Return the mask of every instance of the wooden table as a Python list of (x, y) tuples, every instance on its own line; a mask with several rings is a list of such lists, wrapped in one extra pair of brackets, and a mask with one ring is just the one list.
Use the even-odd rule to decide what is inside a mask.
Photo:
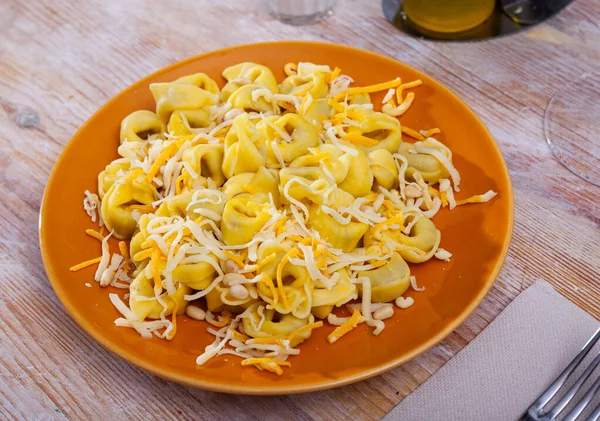
[[(308, 27), (289, 27), (270, 18), (263, 1), (253, 0), (220, 2), (205, 0), (171, 2), (156, 0), (92, 1), (80, 0), (3, 0), (0, 4), (0, 178), (3, 196), (0, 207), (0, 418), (31, 419), (136, 419), (153, 417), (164, 419), (302, 419), (349, 420), (381, 418), (483, 330), (519, 292), (539, 278), (547, 279), (562, 294), (600, 319), (600, 188), (579, 180), (554, 160), (543, 137), (542, 124), (546, 103), (557, 89), (585, 72), (597, 71), (600, 57), (600, 1), (579, 0), (549, 22), (515, 36), (478, 43), (440, 43), (417, 40), (397, 32), (383, 17), (378, 0), (344, 0), (336, 14), (325, 22)], [(55, 296), (44, 273), (38, 245), (38, 214), (45, 183), (56, 159), (77, 128), (108, 99), (142, 76), (183, 58), (230, 45), (276, 39), (311, 39), (347, 44), (388, 55), (424, 71), (453, 89), (479, 114), (501, 146), (514, 182), (516, 210), (513, 242), (502, 273), (482, 305), (461, 327), (434, 349), (383, 376), (335, 390), (297, 396), (269, 397), (230, 396), (197, 390), (161, 380), (118, 359), (98, 345), (72, 321)]]

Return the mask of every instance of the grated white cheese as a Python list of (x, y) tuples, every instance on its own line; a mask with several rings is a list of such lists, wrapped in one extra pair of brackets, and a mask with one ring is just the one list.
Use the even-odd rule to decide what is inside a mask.
[(384, 97), (382, 101), (382, 104), (385, 104), (394, 97), (395, 93), (396, 92), (394, 88), (390, 88)]
[(285, 168), (286, 166), (280, 149), (276, 140), (274, 140), (270, 142), (271, 146), (274, 154), (281, 168)]
[(100, 210), (101, 203), (97, 195), (85, 190), (85, 197), (83, 201), (83, 206), (88, 216), (90, 216), (92, 222), (96, 222), (98, 219), (98, 224), (101, 228), (104, 224)]
[(276, 132), (285, 142), (290, 143), (292, 142), (292, 137), (284, 130), (278, 127), (270, 121), (265, 117), (264, 113), (260, 113), (260, 117), (264, 123)]
[(426, 289), (423, 287), (418, 287), (416, 279), (416, 277), (412, 275), (410, 277), (410, 283), (413, 290), (420, 292), (424, 291)]
[(442, 260), (448, 262), (450, 262), (450, 258), (452, 257), (452, 254), (449, 252), (441, 248), (438, 248), (434, 255), (437, 259)]
[(232, 335), (232, 330), (228, 330), (224, 338), (220, 342), (216, 341), (217, 342), (211, 344), (206, 347), (204, 353), (197, 357), (196, 362), (197, 365), (202, 365), (209, 360), (218, 354), (219, 351), (224, 348), (227, 342), (231, 339)]
[(450, 160), (441, 152), (435, 149), (431, 148), (419, 147), (415, 148), (416, 153), (432, 155), (434, 157), (446, 168), (454, 184), (454, 191), (460, 191), (458, 187), (461, 181), (460, 175)]
[(100, 282), (103, 273), (108, 267), (110, 259), (110, 254), (108, 240), (113, 234), (112, 230), (108, 235), (103, 238), (101, 245), (102, 253), (101, 260), (95, 273), (94, 278), (95, 281)]

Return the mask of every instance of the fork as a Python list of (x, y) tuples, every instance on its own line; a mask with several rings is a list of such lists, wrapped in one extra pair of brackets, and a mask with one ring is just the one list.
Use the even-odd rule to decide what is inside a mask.
[[(581, 351), (567, 367), (536, 401), (529, 407), (527, 411), (518, 421), (553, 421), (567, 406), (580, 389), (595, 369), (600, 363), (600, 351), (595, 357), (591, 363), (561, 399), (556, 404), (553, 408), (546, 410), (544, 408), (553, 397), (561, 390), (568, 379), (600, 338), (600, 328), (595, 333), (584, 346)], [(600, 388), (600, 374), (589, 390), (569, 413), (565, 416), (564, 421), (574, 421), (585, 409), (594, 397)], [(600, 404), (590, 416), (586, 421), (596, 421), (600, 420)]]

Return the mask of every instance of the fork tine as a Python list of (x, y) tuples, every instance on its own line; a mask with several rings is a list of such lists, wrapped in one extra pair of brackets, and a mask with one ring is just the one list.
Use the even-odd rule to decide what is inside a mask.
[(600, 406), (599, 404), (590, 416), (587, 421), (596, 421), (600, 420)]
[(592, 362), (585, 370), (579, 378), (568, 391), (551, 410), (548, 414), (549, 419), (554, 419), (569, 403), (579, 390), (591, 374), (600, 363), (600, 353), (598, 353)]
[(531, 406), (528, 411), (533, 411), (537, 413), (553, 398), (566, 381), (567, 379), (574, 371), (600, 338), (600, 329), (598, 329), (593, 336), (589, 339), (580, 352), (575, 358), (560, 375), (546, 390)]
[[(580, 414), (582, 413), (594, 397), (600, 388), (600, 374), (597, 379), (594, 383), (590, 389), (573, 409), (565, 418), (564, 421), (575, 421)], [(600, 405), (596, 410), (600, 411)], [(600, 416), (600, 412), (598, 412), (598, 416)]]

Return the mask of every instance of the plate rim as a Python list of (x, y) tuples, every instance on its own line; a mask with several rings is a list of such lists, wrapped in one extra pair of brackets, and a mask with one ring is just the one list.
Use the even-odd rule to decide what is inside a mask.
[[(426, 73), (390, 56), (347, 45), (318, 41), (296, 40), (280, 40), (241, 44), (205, 52), (170, 64), (142, 77), (120, 91), (101, 106), (83, 123), (66, 144), (53, 166), (44, 190), (40, 208), (38, 228), (39, 238), (39, 245), (45, 272), (54, 292), (69, 315), (85, 333), (92, 337), (101, 346), (124, 361), (136, 367), (161, 378), (181, 384), (210, 391), (232, 394), (257, 395), (276, 395), (306, 393), (341, 387), (377, 376), (412, 360), (437, 345), (460, 326), (477, 308), (491, 289), (503, 266), (509, 250), (514, 227), (514, 191), (506, 162), (499, 146), (486, 125), (467, 103), (449, 88), (439, 81)], [(54, 180), (58, 168), (77, 137), (91, 124), (93, 117), (113, 104), (123, 92), (130, 89), (144, 79), (150, 79), (189, 63), (209, 56), (225, 54), (235, 50), (247, 48), (251, 46), (268, 46), (278, 44), (288, 44), (292, 46), (300, 44), (327, 46), (360, 53), (366, 56), (382, 59), (395, 65), (400, 64), (431, 79), (439, 88), (461, 103), (492, 141), (492, 146), (500, 158), (502, 173), (508, 189), (507, 194), (509, 202), (507, 234), (504, 238), (499, 256), (484, 286), (476, 297), (456, 317), (434, 336), (421, 346), (412, 351), (375, 368), (367, 369), (336, 380), (329, 380), (297, 386), (278, 386), (270, 387), (246, 385), (242, 387), (203, 379), (195, 379), (173, 373), (165, 368), (136, 360), (132, 353), (118, 343), (110, 340), (94, 327), (93, 323), (78, 313), (67, 299), (57, 275), (51, 269), (50, 258), (44, 244), (45, 236), (44, 223), (48, 198), (48, 191)]]

